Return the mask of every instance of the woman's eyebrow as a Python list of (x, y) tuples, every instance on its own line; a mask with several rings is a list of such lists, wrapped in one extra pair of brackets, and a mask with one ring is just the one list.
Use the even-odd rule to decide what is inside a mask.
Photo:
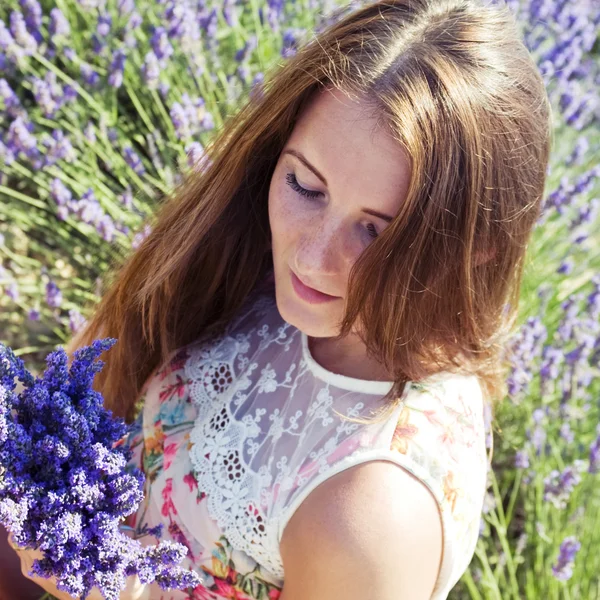
[(383, 214), (371, 209), (366, 208), (362, 208), (363, 212), (382, 219), (389, 223), (393, 220), (393, 217)]
[(319, 171), (306, 159), (302, 153), (293, 149), (288, 149), (283, 152), (284, 155), (289, 154), (295, 157), (299, 160), (323, 182), (327, 187), (327, 182), (323, 175), (321, 175)]
[[(283, 152), (284, 155), (289, 154), (295, 157), (299, 160), (323, 182), (327, 187), (327, 182), (325, 178), (320, 173), (306, 158), (303, 154), (296, 150), (292, 149), (288, 149)], [(368, 208), (363, 208), (362, 211), (367, 214), (374, 216), (383, 220), (389, 223), (394, 219), (390, 216)]]

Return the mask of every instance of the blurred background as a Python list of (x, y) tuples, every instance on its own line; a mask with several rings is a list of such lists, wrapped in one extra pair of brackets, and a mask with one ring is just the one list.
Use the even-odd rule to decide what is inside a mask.
[[(109, 269), (122, 262), (151, 230), (153, 212), (187, 172), (202, 168), (204, 148), (239, 104), (260, 94), (262, 83), (269, 70), (284, 62), (318, 31), (364, 3), (309, 0), (2, 0), (0, 4), (0, 342), (11, 346), (35, 375), (44, 371), (44, 356), (70, 339), (81, 328), (97, 301)], [(481, 600), (600, 599), (600, 327), (600, 3), (596, 0), (509, 0), (525, 42), (535, 58), (546, 83), (554, 110), (555, 137), (543, 212), (533, 237), (521, 298), (521, 318), (506, 356), (510, 367), (509, 394), (499, 408), (493, 427), (494, 459), (475, 558), (449, 598)]]

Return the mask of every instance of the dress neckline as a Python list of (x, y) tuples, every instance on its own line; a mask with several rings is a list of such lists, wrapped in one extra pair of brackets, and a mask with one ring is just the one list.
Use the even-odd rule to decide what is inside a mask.
[(325, 368), (315, 360), (310, 351), (308, 344), (308, 338), (304, 331), (300, 331), (302, 346), (302, 355), (309, 369), (315, 376), (324, 381), (339, 388), (351, 391), (381, 395), (385, 395), (392, 389), (394, 382), (390, 381), (367, 380), (334, 373)]

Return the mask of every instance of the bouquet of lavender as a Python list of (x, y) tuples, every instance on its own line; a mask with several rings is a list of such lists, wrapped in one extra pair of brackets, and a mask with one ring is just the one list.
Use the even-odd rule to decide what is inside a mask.
[[(118, 340), (106, 337), (76, 351), (70, 369), (66, 352), (61, 348), (46, 357), (47, 367), (42, 377), (34, 378), (10, 348), (0, 343), (0, 523), (10, 532), (13, 542), (23, 548), (42, 551), (43, 559), (35, 560), (30, 574), (45, 578), (56, 577), (57, 588), (74, 596), (86, 598), (95, 585), (108, 600), (117, 600), (129, 576), (137, 575), (142, 583), (157, 582), (162, 589), (195, 587), (202, 581), (198, 574), (176, 565), (185, 557), (187, 550), (183, 545), (164, 541), (157, 546), (143, 547), (139, 541), (128, 536), (121, 530), (122, 519), (135, 512), (143, 496), (144, 473), (127, 464), (133, 453), (127, 444), (114, 445), (129, 432), (129, 426), (104, 408), (102, 395), (92, 389), (93, 379), (105, 363), (94, 360)], [(14, 393), (17, 377), (25, 387), (21, 393)], [(157, 528), (141, 532), (158, 534)]]

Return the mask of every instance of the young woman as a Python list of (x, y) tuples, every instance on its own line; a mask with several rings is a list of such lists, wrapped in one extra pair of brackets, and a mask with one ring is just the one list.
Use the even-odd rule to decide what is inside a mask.
[(444, 599), (468, 567), (477, 542), (488, 467), (486, 414), (505, 396), (505, 342), (515, 323), (527, 244), (541, 208), (551, 135), (550, 109), (544, 85), (507, 6), (466, 0), (390, 0), (366, 5), (343, 16), (269, 76), (263, 92), (232, 117), (208, 151), (208, 160), (159, 209), (152, 233), (119, 270), (71, 351), (99, 337), (118, 337), (96, 382), (110, 410), (136, 424), (130, 437), (137, 465), (146, 472), (145, 501), (128, 523), (135, 529), (164, 523), (163, 538), (177, 540), (189, 548), (186, 565), (204, 577), (203, 585), (188, 593), (145, 586), (144, 598), (327, 600), (409, 600)]

